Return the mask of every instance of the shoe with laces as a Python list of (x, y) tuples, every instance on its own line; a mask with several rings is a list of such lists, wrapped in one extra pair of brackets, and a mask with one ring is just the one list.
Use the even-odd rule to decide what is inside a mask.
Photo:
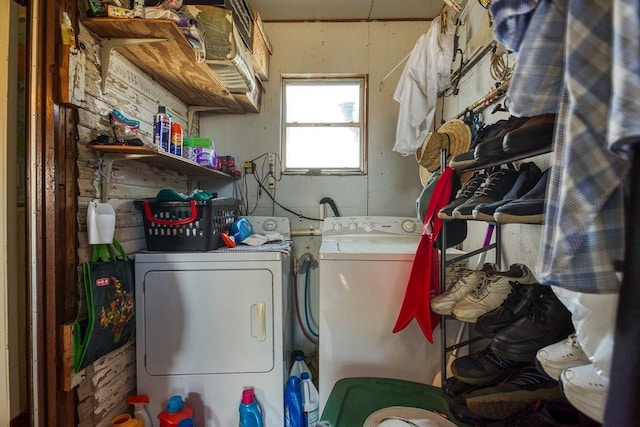
[(486, 418), (496, 420), (504, 420), (515, 416), (528, 408), (537, 401), (563, 401), (563, 395), (556, 381), (539, 372), (532, 364), (527, 364), (511, 377), (498, 385), (470, 392), (466, 398), (467, 407), (474, 413)]
[(539, 350), (536, 355), (536, 361), (545, 373), (556, 380), (564, 369), (584, 365), (590, 363), (589, 357), (585, 354), (577, 340), (575, 331), (565, 339), (545, 347)]
[(502, 199), (511, 189), (514, 185), (519, 176), (519, 172), (513, 169), (497, 169), (492, 171), (486, 179), (468, 200), (454, 208), (452, 212), (453, 219), (474, 219), (473, 211), (476, 206), (483, 203), (492, 203)]
[(491, 263), (485, 263), (481, 270), (460, 269), (457, 273), (456, 281), (441, 294), (431, 298), (430, 305), (433, 312), (442, 315), (451, 315), (451, 311), (452, 307), (468, 294), (473, 291), (478, 284), (486, 278), (487, 273), (496, 271), (496, 265)]
[(500, 357), (494, 353), (490, 345), (478, 352), (465, 356), (459, 357), (452, 362), (451, 367), (451, 371), (455, 378), (465, 383), (478, 386), (488, 386), (497, 384), (512, 375), (525, 365), (525, 363), (506, 359)]
[(528, 284), (536, 283), (536, 279), (533, 274), (527, 266), (523, 264), (512, 264), (508, 271), (498, 271), (490, 272), (486, 275), (486, 279), (477, 284), (476, 288), (455, 304), (451, 310), (451, 314), (458, 320), (471, 323), (475, 323), (479, 317), (499, 307), (505, 300), (510, 293), (513, 285)]
[(590, 364), (565, 369), (560, 376), (561, 386), (565, 396), (572, 405), (581, 412), (597, 422), (602, 423), (607, 398), (608, 388), (608, 383), (604, 378), (597, 374), (595, 367)]
[(539, 350), (568, 336), (574, 329), (571, 317), (571, 313), (558, 299), (549, 286), (539, 285), (539, 295), (526, 306), (524, 316), (499, 331), (492, 339), (492, 350), (501, 357), (533, 363)]
[(516, 320), (523, 316), (525, 308), (531, 301), (534, 297), (538, 284), (519, 284), (512, 286), (512, 290), (500, 307), (478, 317), (473, 330), (482, 337), (491, 338), (501, 329), (511, 324)]
[(452, 212), (454, 209), (469, 199), (486, 179), (487, 175), (484, 171), (481, 170), (474, 172), (473, 176), (464, 184), (457, 194), (454, 200), (442, 208), (438, 213), (438, 217), (441, 219), (453, 219)]

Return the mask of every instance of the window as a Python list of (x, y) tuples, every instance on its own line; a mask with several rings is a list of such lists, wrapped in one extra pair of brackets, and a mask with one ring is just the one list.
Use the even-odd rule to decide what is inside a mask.
[(283, 77), (282, 133), (282, 144), (284, 173), (317, 174), (362, 174), (366, 172), (365, 160), (366, 134), (365, 112), (366, 76), (320, 76), (308, 77), (287, 76)]

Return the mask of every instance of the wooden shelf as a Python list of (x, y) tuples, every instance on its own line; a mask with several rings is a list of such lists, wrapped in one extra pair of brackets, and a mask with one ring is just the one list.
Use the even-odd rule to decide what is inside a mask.
[(101, 38), (102, 56), (102, 77), (104, 82), (108, 73), (108, 66), (110, 51), (115, 48), (127, 59), (188, 105), (213, 107), (212, 111), (228, 114), (240, 114), (245, 112), (220, 81), (215, 73), (207, 64), (196, 62), (196, 52), (188, 41), (182, 29), (170, 20), (99, 18), (84, 18), (79, 21)]
[(205, 167), (185, 158), (144, 146), (97, 145), (88, 144), (87, 147), (98, 152), (103, 153), (103, 158), (107, 157), (111, 162), (121, 160), (140, 160), (149, 162), (162, 167), (184, 173), (192, 177), (200, 177), (226, 179), (233, 179), (230, 175), (223, 172)]

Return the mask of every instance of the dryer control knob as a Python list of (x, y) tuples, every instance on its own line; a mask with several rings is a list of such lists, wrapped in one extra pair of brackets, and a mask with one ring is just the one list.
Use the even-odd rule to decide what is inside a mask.
[(368, 233), (373, 231), (373, 226), (371, 224), (367, 223), (363, 224), (363, 230)]
[(408, 233), (414, 233), (417, 228), (416, 221), (406, 220), (401, 223), (402, 230)]
[(356, 231), (358, 228), (358, 224), (354, 222), (353, 222), (348, 225), (350, 226), (348, 226), (351, 231)]
[(342, 230), (343, 229), (343, 225), (341, 223), (335, 222), (333, 226), (333, 230), (338, 232)]
[(278, 226), (277, 222), (273, 219), (272, 220), (271, 218), (264, 221), (263, 227), (265, 231), (275, 231), (278, 227)]

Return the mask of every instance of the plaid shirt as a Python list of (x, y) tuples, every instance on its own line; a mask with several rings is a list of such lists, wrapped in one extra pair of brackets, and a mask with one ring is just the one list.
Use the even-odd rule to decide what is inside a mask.
[(493, 22), (493, 30), (494, 38), (506, 47), (513, 52), (518, 52), (521, 43), (532, 15), (538, 5), (540, 0), (492, 0), (490, 4), (490, 12)]
[[(639, 86), (627, 88), (621, 94), (616, 85), (629, 85), (622, 82), (614, 82), (613, 75), (632, 72), (627, 65), (632, 61), (623, 60), (622, 70), (615, 62), (620, 53), (616, 49), (612, 17), (613, 4), (623, 1), (564, 0), (552, 2), (556, 8), (549, 7), (546, 14), (554, 14), (562, 9), (562, 3), (569, 4), (566, 15), (564, 69), (561, 82), (558, 115), (552, 156), (540, 258), (536, 270), (540, 282), (581, 292), (596, 293), (616, 292), (620, 286), (613, 267), (614, 261), (623, 259), (625, 222), (624, 207), (625, 178), (630, 168), (629, 142), (638, 140), (640, 129), (637, 111), (627, 109), (627, 104), (640, 96)], [(546, 54), (535, 48), (530, 51), (522, 49), (519, 57), (532, 56), (518, 63), (516, 68), (541, 58)], [(637, 25), (631, 29), (624, 27), (615, 27), (615, 35), (620, 36), (638, 30)], [(533, 103), (531, 111), (522, 111), (523, 116), (541, 114), (534, 109), (541, 103)], [(559, 64), (547, 61), (551, 74), (557, 73)], [(508, 94), (516, 99), (522, 94), (525, 98), (532, 95), (514, 90)], [(539, 93), (541, 99), (553, 99), (554, 93)], [(539, 86), (545, 91), (559, 83), (554, 80), (553, 85)], [(542, 31), (530, 32), (533, 37), (539, 37)], [(521, 75), (526, 76), (526, 69), (521, 69)], [(633, 59), (638, 62), (637, 50)], [(527, 91), (534, 90), (530, 84)]]

